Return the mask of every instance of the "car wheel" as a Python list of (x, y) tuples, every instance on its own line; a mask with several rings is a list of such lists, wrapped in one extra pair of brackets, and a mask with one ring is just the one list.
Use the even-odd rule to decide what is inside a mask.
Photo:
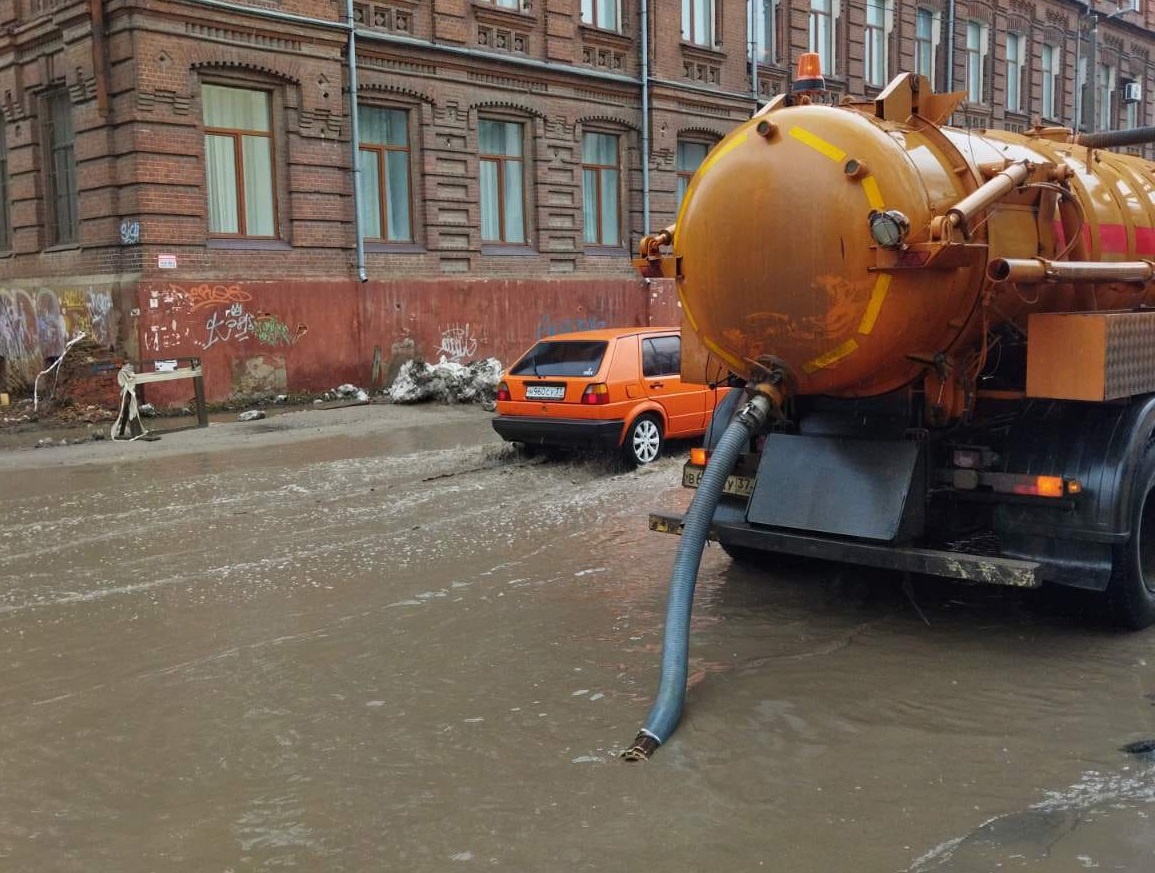
[(649, 464), (659, 457), (663, 444), (663, 434), (660, 420), (652, 414), (642, 414), (628, 428), (623, 446), (626, 459), (637, 466)]
[(1132, 513), (1131, 534), (1127, 542), (1114, 547), (1112, 574), (1107, 591), (1107, 602), (1111, 618), (1119, 626), (1134, 629), (1144, 628), (1155, 622), (1155, 451), (1149, 451), (1136, 471)]

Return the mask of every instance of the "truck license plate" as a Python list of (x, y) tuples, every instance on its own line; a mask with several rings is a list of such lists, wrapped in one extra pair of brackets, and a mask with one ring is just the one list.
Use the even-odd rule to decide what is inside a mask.
[(527, 385), (525, 395), (527, 399), (563, 400), (565, 395), (565, 386), (543, 385)]
[[(723, 492), (730, 495), (749, 498), (752, 494), (755, 480), (751, 477), (736, 475), (729, 475), (724, 485)], [(698, 488), (705, 468), (685, 466), (683, 470), (683, 487)]]

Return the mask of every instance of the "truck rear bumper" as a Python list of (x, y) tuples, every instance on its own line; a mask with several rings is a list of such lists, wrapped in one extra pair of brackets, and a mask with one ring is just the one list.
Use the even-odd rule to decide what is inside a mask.
[[(737, 518), (730, 520), (715, 515), (708, 538), (727, 544), (768, 552), (775, 552), (873, 567), (960, 579), (976, 582), (1025, 588), (1038, 588), (1042, 582), (1039, 562), (917, 548), (883, 545), (787, 531), (754, 527)], [(652, 513), (649, 517), (649, 529), (659, 532), (681, 534), (682, 515)]]

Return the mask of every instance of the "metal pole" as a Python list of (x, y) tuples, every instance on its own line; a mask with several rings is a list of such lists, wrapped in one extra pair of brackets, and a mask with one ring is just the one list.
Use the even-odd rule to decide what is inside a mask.
[(649, 171), (651, 134), (650, 126), (649, 85), (649, 34), (648, 21), (649, 15), (648, 0), (641, 0), (641, 47), (641, 68), (642, 142), (643, 233), (647, 234), (650, 230), (650, 175)]
[(349, 97), (352, 163), (352, 177), (353, 191), (356, 264), (358, 277), (361, 282), (366, 282), (368, 277), (365, 263), (364, 248), (364, 231), (362, 219), (362, 207), (359, 116), (358, 107), (358, 82), (356, 56), (356, 28), (354, 18), (353, 0), (346, 0), (346, 21), (348, 28), (348, 57)]

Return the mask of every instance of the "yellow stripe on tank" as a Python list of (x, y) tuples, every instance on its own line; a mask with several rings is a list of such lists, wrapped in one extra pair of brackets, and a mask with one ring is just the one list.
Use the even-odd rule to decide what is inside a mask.
[(790, 129), (789, 135), (834, 161), (841, 162), (846, 158), (846, 152), (804, 129), (799, 127), (794, 127)]
[(802, 369), (808, 374), (832, 365), (853, 353), (859, 347), (854, 339), (850, 339), (830, 351), (804, 364)]
[(873, 330), (883, 303), (887, 295), (892, 274), (886, 273), (880, 273), (877, 279), (869, 301), (860, 323), (858, 330), (859, 334), (869, 335)]
[(879, 211), (883, 211), (884, 207), (883, 200), (878, 185), (877, 179), (871, 175), (867, 175), (861, 179), (861, 184), (869, 204), (872, 209)]

